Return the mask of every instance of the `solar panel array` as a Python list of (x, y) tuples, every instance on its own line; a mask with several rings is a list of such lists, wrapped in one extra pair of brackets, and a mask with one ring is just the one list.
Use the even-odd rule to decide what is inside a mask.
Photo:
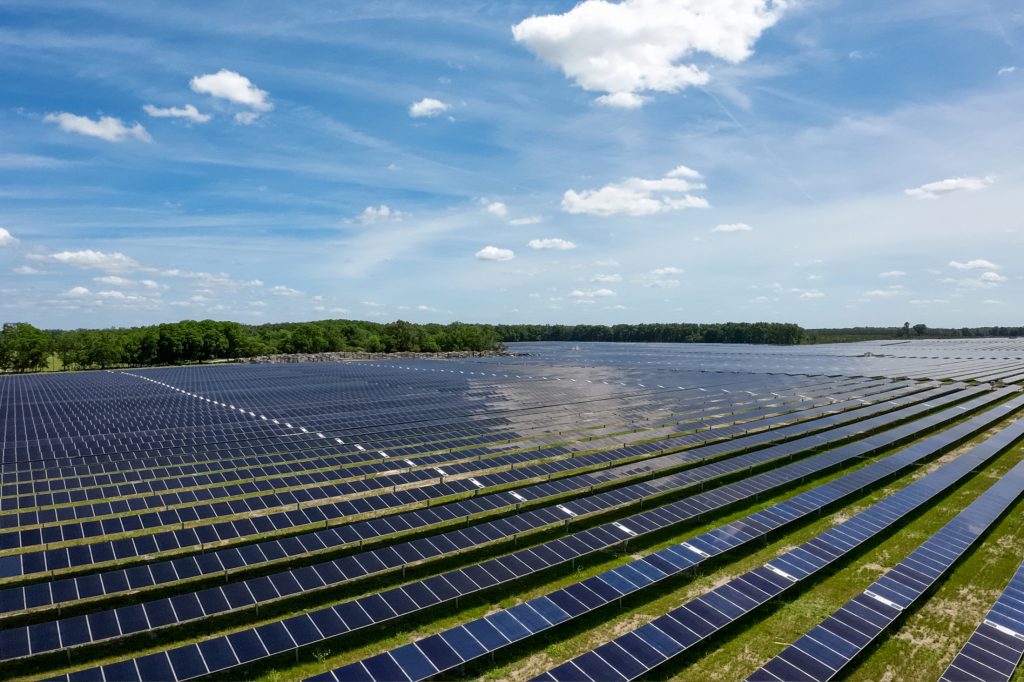
[[(904, 485), (873, 507), (881, 520), (858, 521), (866, 511), (751, 573), (624, 635), (552, 668), (543, 679), (629, 679), (652, 671), (783, 592), (791, 595), (812, 574), (854, 553), (855, 547), (944, 495), (977, 467), (1007, 456), (1024, 423), (1015, 420), (1024, 400), (1010, 378), (1021, 373), (1024, 345), (980, 340), (974, 343), (857, 344), (790, 349), (730, 346), (523, 344), (529, 355), (452, 361), (409, 360), (252, 366), (231, 365), (0, 377), (0, 676), (79, 680), (184, 680), (210, 676), (245, 679), (279, 668), (278, 679), (421, 679), (484, 670), (496, 651), (511, 656), (529, 640), (556, 637), (597, 610), (615, 610), (624, 599), (642, 600), (727, 554), (741, 555), (832, 507), (845, 504), (967, 441), (973, 447), (915, 483)], [(635, 554), (614, 567), (482, 617), (466, 618), (396, 648), (380, 647), (364, 657), (345, 655), (346, 643), (384, 638), (392, 627), (458, 614), (467, 600), (516, 590), (623, 551)], [(735, 511), (745, 516), (696, 535), (686, 530)], [(649, 549), (665, 536), (676, 539), (667, 548)], [(699, 637), (688, 642), (673, 621)]]
[(945, 682), (1009, 681), (1020, 664), (1024, 651), (1024, 564), (1023, 562), (984, 619), (950, 664), (940, 679)]

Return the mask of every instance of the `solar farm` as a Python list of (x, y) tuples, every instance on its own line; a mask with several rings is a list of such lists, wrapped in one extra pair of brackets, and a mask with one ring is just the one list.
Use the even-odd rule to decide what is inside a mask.
[(1020, 680), (1024, 630), (1024, 340), (966, 339), (785, 347), (685, 344), (512, 344), (515, 356), (463, 359), (244, 364), (0, 376), (0, 678), (64, 680), (409, 680), (438, 679), (581, 680)]

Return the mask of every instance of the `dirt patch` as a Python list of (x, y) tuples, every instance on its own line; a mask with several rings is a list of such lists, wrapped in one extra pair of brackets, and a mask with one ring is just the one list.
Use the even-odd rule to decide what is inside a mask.
[(517, 682), (531, 679), (554, 667), (557, 663), (546, 653), (540, 652), (516, 663), (515, 667), (508, 671), (508, 676), (506, 679)]

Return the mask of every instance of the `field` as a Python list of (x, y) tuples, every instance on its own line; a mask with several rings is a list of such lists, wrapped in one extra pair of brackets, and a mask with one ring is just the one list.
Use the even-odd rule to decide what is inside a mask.
[(1024, 569), (1024, 341), (1009, 339), (890, 341), (791, 347), (687, 344), (512, 343), (520, 357), (226, 365), (0, 376), (0, 678), (82, 680), (369, 680), (447, 679), (918, 680), (1023, 679), (1018, 663), (1024, 647)]

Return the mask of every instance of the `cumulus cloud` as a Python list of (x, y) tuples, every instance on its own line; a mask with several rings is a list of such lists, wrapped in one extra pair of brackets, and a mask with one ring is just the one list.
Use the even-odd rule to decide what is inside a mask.
[(881, 278), (895, 278), (902, 277), (906, 276), (907, 272), (900, 270), (892, 270), (883, 272), (878, 275)]
[(435, 117), (449, 110), (450, 106), (446, 103), (440, 100), (428, 97), (413, 103), (409, 108), (409, 115), (414, 118), (430, 118)]
[(622, 281), (622, 276), (617, 273), (613, 273), (609, 274), (597, 274), (592, 277), (591, 281), (595, 282), (606, 283), (614, 283)]
[(22, 265), (24, 266), (19, 266), (13, 269), (13, 272), (20, 275), (36, 275), (43, 274), (42, 271), (27, 265)]
[(175, 107), (161, 108), (151, 104), (145, 104), (142, 109), (150, 116), (157, 118), (180, 118), (187, 119), (196, 123), (205, 123), (212, 119), (211, 115), (200, 113), (195, 106), (191, 104), (187, 104), (183, 107)]
[(304, 296), (303, 292), (283, 285), (277, 285), (270, 288), (270, 293), (274, 295), (288, 297), (293, 297)]
[(991, 270), (997, 270), (1001, 267), (989, 261), (984, 259), (975, 259), (962, 262), (954, 260), (949, 262), (950, 267), (961, 270), (974, 270), (978, 269)]
[(566, 250), (576, 249), (576, 244), (571, 241), (558, 238), (545, 238), (543, 239), (533, 239), (528, 242), (528, 246), (533, 249)]
[(364, 224), (369, 224), (391, 220), (400, 220), (403, 214), (400, 211), (392, 209), (388, 205), (381, 204), (379, 207), (367, 206), (356, 220)]
[(765, 30), (777, 22), (786, 4), (780, 0), (732, 0), (728, 2), (710, 2), (706, 0), (627, 0), (617, 3), (600, 0), (585, 0), (566, 13), (530, 17), (511, 28), (514, 38), (543, 61), (560, 68), (565, 75), (586, 91), (607, 93), (597, 99), (601, 105), (625, 108), (640, 108), (646, 99), (640, 92), (675, 92), (690, 86), (707, 84), (710, 75), (695, 64), (679, 63), (685, 58), (700, 52), (731, 63), (741, 62), (751, 54), (755, 42)]
[(190, 86), (193, 91), (202, 94), (206, 94), (246, 106), (257, 112), (266, 112), (273, 109), (273, 105), (269, 100), (269, 93), (258, 88), (246, 77), (236, 72), (226, 69), (221, 69), (216, 73), (197, 76), (190, 79)]
[(107, 253), (90, 249), (75, 251), (64, 251), (46, 255), (32, 255), (28, 257), (37, 260), (49, 261), (73, 266), (83, 269), (98, 269), (109, 273), (126, 272), (132, 272), (144, 269), (139, 262), (119, 252)]
[(745, 232), (754, 230), (751, 226), (745, 223), (731, 223), (727, 224), (720, 224), (712, 228), (711, 232), (718, 233), (722, 233)]
[(508, 215), (508, 208), (503, 202), (487, 202), (484, 199), (483, 203), (487, 212), (499, 217), (503, 218)]
[(789, 291), (798, 294), (798, 298), (803, 300), (816, 299), (825, 297), (825, 294), (819, 290), (815, 289), (806, 289), (794, 288)]
[(90, 295), (91, 293), (89, 289), (81, 286), (75, 286), (67, 291), (60, 296), (70, 298), (80, 298), (85, 297)]
[(599, 189), (577, 192), (571, 189), (565, 192), (561, 205), (563, 211), (573, 214), (586, 214), (604, 217), (618, 215), (645, 216), (690, 208), (706, 208), (710, 204), (703, 198), (689, 193), (695, 191), (705, 189), (699, 174), (684, 166), (680, 166), (659, 179), (628, 178), (622, 182), (609, 184)]
[(892, 298), (897, 297), (903, 294), (902, 287), (892, 286), (885, 289), (878, 289), (865, 292), (864, 297), (871, 298), (877, 299), (882, 298)]
[(587, 299), (613, 297), (617, 295), (615, 291), (605, 288), (601, 288), (599, 289), (591, 289), (585, 290), (577, 289), (572, 291), (569, 295), (571, 298), (582, 299)]
[(537, 224), (543, 221), (540, 216), (528, 216), (510, 220), (508, 224), (515, 226), (521, 226)]
[(152, 138), (142, 125), (136, 122), (131, 126), (127, 126), (119, 118), (104, 116), (97, 120), (65, 112), (46, 114), (44, 121), (58, 124), (63, 131), (70, 133), (99, 138), (111, 142), (121, 142), (131, 138), (146, 142), (151, 142)]
[(978, 191), (994, 183), (994, 178), (989, 175), (983, 178), (971, 177), (958, 177), (927, 183), (918, 187), (904, 190), (906, 195), (920, 199), (935, 199), (953, 193), (967, 191)]
[(998, 286), (1002, 283), (1008, 281), (1009, 278), (992, 271), (982, 273), (976, 277), (968, 277), (957, 279), (947, 278), (943, 282), (954, 284), (963, 289), (990, 289)]
[(680, 281), (671, 276), (681, 274), (685, 271), (679, 268), (670, 266), (653, 269), (644, 274), (637, 277), (634, 282), (649, 288), (673, 288), (680, 285)]
[(488, 245), (475, 253), (475, 257), (480, 260), (491, 261), (509, 261), (516, 257), (513, 250)]
[(13, 236), (7, 229), (0, 227), (0, 247), (4, 247), (12, 245), (18, 241), (13, 237)]

